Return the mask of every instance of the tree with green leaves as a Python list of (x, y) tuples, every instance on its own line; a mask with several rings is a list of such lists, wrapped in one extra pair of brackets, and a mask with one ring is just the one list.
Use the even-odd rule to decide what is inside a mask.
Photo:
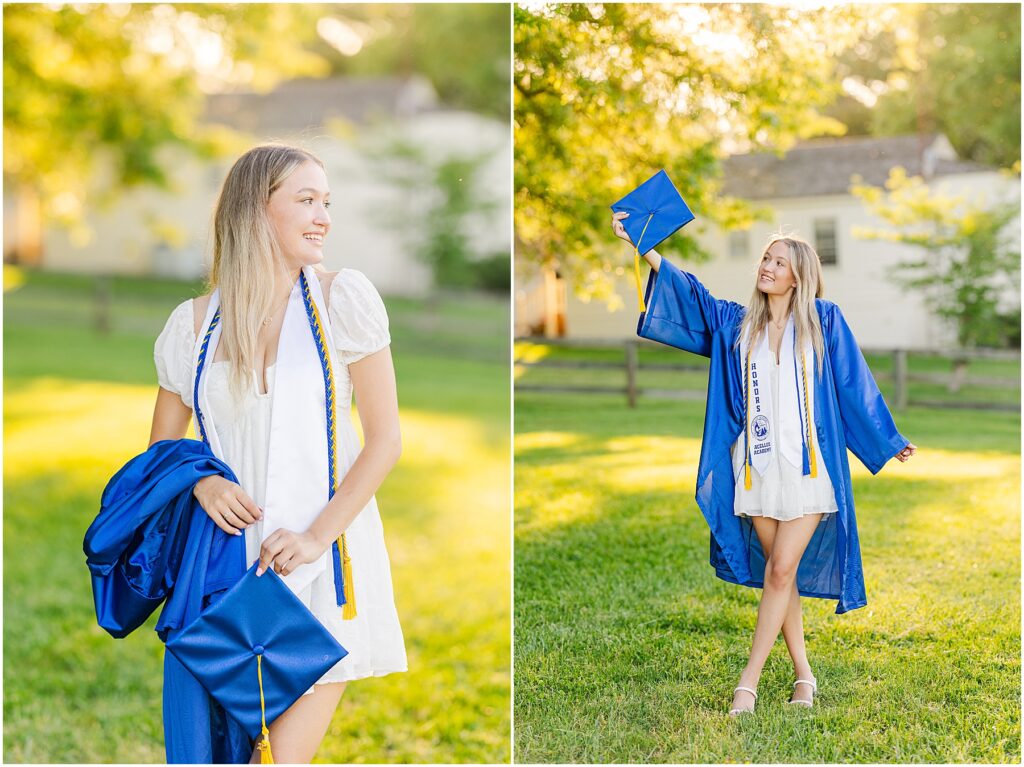
[[(508, 7), (495, 6), (422, 5), (398, 4), (370, 8), (345, 4), (173, 4), (4, 4), (4, 180), (39, 222), (70, 228), (73, 237), (88, 235), (84, 222), (87, 207), (115, 202), (128, 189), (142, 184), (168, 190), (172, 185), (170, 167), (183, 153), (207, 160), (239, 154), (251, 145), (251, 138), (201, 121), (206, 93), (236, 89), (268, 91), (286, 79), (340, 74), (424, 74), (434, 81), (442, 97), (468, 108), (508, 115)], [(363, 19), (366, 46), (346, 58), (318, 33), (322, 21), (355, 22)]]
[(904, 169), (895, 167), (883, 188), (857, 183), (851, 187), (851, 192), (865, 203), (866, 207), (890, 226), (883, 228), (854, 228), (854, 235), (861, 238), (883, 240), (915, 246), (915, 254), (898, 264), (893, 271), (893, 277), (908, 287), (923, 289), (932, 310), (955, 327), (958, 342), (963, 347), (1006, 346), (1019, 341), (1019, 330), (1013, 331), (1014, 317), (1019, 327), (1020, 261), (1019, 241), (1014, 240), (1014, 228), (1019, 232), (1020, 199), (984, 205), (930, 189), (920, 176), (908, 177)]
[(172, 148), (207, 160), (248, 148), (245, 137), (200, 122), (205, 91), (242, 86), (269, 89), (282, 79), (327, 73), (327, 61), (304, 48), (315, 33), (316, 7), (307, 5), (237, 4), (169, 4), (93, 5), (5, 4), (3, 8), (4, 71), (4, 180), (40, 211), (40, 219), (72, 229), (82, 226), (87, 206), (114, 202), (127, 189), (142, 184), (170, 188), (167, 151)]
[(510, 8), (500, 3), (383, 3), (379, 4), (342, 4), (333, 6), (334, 16), (355, 26), (365, 36), (365, 43), (358, 55), (334, 59), (334, 71), (339, 74), (421, 74), (431, 81), (441, 99), (450, 106), (466, 109), (508, 121), (510, 108), (509, 80)]
[(918, 4), (878, 6), (876, 18), (856, 45), (847, 49), (836, 62), (836, 78), (849, 81), (852, 89), (861, 93), (860, 100), (848, 95), (839, 97), (826, 113), (847, 124), (852, 133), (878, 135), (940, 132), (947, 136), (961, 157), (987, 164), (1009, 167), (1020, 160), (1021, 60), (1021, 7), (1018, 3)]
[[(436, 287), (451, 289), (508, 290), (508, 253), (484, 254), (475, 251), (470, 229), (497, 210), (499, 191), (485, 188), (479, 178), (492, 154), (491, 150), (474, 152), (460, 151), (441, 152), (436, 147), (429, 149), (395, 131), (382, 129), (363, 142), (364, 150), (372, 160), (377, 177), (391, 185), (402, 202), (398, 205), (382, 206), (376, 214), (380, 223), (392, 229), (403, 239), (405, 247), (429, 268)], [(507, 275), (502, 286), (501, 274)]]
[(800, 138), (843, 132), (843, 125), (818, 113), (834, 96), (840, 86), (831, 79), (831, 57), (857, 40), (869, 9), (853, 5), (805, 11), (769, 5), (568, 4), (553, 6), (516, 6), (514, 34), (515, 220), (517, 267), (522, 277), (546, 267), (569, 279), (580, 295), (611, 299), (612, 282), (627, 265), (621, 249), (611, 245), (608, 204), (664, 167), (698, 219), (664, 244), (665, 251), (693, 261), (707, 256), (690, 233), (712, 222), (726, 228), (747, 227), (759, 210), (721, 193), (720, 162), (727, 152), (763, 150), (784, 151)]

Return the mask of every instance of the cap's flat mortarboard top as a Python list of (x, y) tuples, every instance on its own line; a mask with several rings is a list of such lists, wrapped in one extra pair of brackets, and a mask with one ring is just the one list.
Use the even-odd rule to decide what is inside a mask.
[(695, 218), (683, 199), (664, 170), (660, 171), (610, 207), (616, 212), (627, 212), (630, 216), (622, 222), (633, 243), (641, 255), (645, 254), (683, 226)]
[(652, 249), (672, 234), (695, 218), (683, 199), (664, 170), (660, 171), (610, 207), (615, 212), (626, 212), (630, 216), (621, 222), (634, 245), (634, 270), (637, 284), (638, 298), (641, 313), (645, 310), (640, 279), (639, 257)]
[(265, 722), (272, 722), (287, 709), (327, 671), (348, 653), (272, 569), (255, 576), (256, 562), (234, 586), (194, 621), (171, 638), (165, 646), (245, 730), (253, 739), (265, 731)]

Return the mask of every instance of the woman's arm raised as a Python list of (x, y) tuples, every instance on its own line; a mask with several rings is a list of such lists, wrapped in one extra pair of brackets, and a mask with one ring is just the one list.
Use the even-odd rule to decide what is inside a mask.
[[(644, 255), (652, 269), (637, 330), (639, 336), (705, 356), (711, 355), (711, 335), (724, 326), (734, 328), (745, 308), (732, 301), (716, 299), (693, 275), (680, 270), (652, 249)], [(617, 211), (612, 217), (612, 229), (616, 236), (633, 244), (621, 221), (629, 214)]]
[[(615, 212), (612, 216), (612, 225), (613, 231), (616, 236), (634, 246), (621, 221), (630, 215), (625, 212)], [(653, 248), (643, 255), (655, 273), (658, 271), (661, 263), (662, 258)]]

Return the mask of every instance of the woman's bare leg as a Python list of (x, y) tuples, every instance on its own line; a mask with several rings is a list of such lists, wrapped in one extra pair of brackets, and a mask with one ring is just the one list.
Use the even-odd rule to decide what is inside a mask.
[[(794, 666), (796, 679), (813, 679), (813, 673), (807, 657), (802, 620), (802, 610), (799, 592), (794, 579), (789, 607), (782, 628), (782, 633)], [(766, 561), (770, 556), (778, 521), (762, 518), (752, 518)], [(795, 687), (794, 700), (812, 700), (812, 690), (805, 685)]]
[[(793, 636), (796, 647), (795, 665), (798, 657), (806, 665), (806, 656), (802, 632), (802, 619), (798, 593), (796, 589), (796, 571), (803, 553), (815, 530), (821, 515), (815, 514), (786, 522), (754, 517), (755, 530), (766, 552), (766, 564), (763, 590), (758, 612), (758, 619), (749, 660), (740, 678), (740, 685), (756, 689), (765, 662), (783, 626), (789, 622), (790, 627), (787, 646)], [(753, 696), (740, 690), (734, 695), (733, 708), (752, 709), (754, 701)], [(790, 646), (791, 657), (795, 650)]]
[[(802, 611), (799, 592), (794, 579), (789, 606), (782, 628), (782, 632), (798, 678), (809, 678), (813, 677), (807, 657), (802, 622)], [(754, 517), (752, 520), (766, 560), (770, 557), (778, 521), (762, 517)]]
[[(270, 742), (275, 763), (310, 763), (321, 743), (344, 691), (347, 683), (316, 684), (314, 693), (302, 696), (270, 725)], [(250, 759), (250, 764), (260, 764), (260, 752), (257, 745)]]
[[(799, 592), (794, 579), (789, 610), (782, 628), (782, 632), (791, 658), (793, 662), (796, 679), (814, 679), (807, 655), (802, 620), (802, 611)], [(806, 685), (797, 685), (791, 700), (804, 700), (811, 702), (813, 694), (811, 688)]]

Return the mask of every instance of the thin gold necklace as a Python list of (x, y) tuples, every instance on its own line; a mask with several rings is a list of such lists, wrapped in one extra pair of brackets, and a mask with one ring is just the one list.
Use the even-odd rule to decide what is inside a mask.
[(272, 313), (262, 322), (263, 326), (267, 326), (272, 320), (276, 315), (279, 310), (284, 303), (286, 303), (289, 297), (290, 293), (286, 295), (283, 300), (279, 303)]

